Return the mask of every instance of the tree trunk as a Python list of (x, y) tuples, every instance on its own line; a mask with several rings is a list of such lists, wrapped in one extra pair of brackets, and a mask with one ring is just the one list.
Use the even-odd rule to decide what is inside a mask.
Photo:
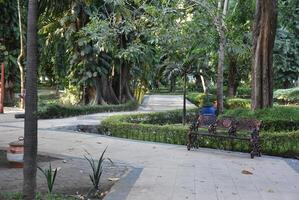
[(121, 68), (121, 91), (120, 91), (122, 95), (122, 100), (124, 100), (124, 102), (128, 100), (132, 101), (136, 101), (135, 100), (130, 90), (129, 85), (129, 70), (128, 66), (124, 65), (126, 64), (124, 62)]
[(23, 109), (24, 109), (24, 98), (25, 90), (24, 92), (25, 86), (25, 78), (23, 62), (24, 56), (24, 48), (23, 37), (22, 22), (22, 18), (20, 0), (17, 0), (18, 8), (19, 27), (20, 41), (20, 53), (18, 57), (17, 62), (19, 67), (20, 73), (20, 95), (21, 93), (20, 100), (20, 108)]
[(184, 76), (184, 84), (183, 99), (183, 116), (182, 120), (184, 126), (186, 122), (186, 95), (187, 81), (187, 73), (185, 73)]
[(202, 74), (200, 74), (201, 83), (202, 85), (203, 91), (206, 95), (207, 90), (205, 82), (205, 80)]
[(237, 82), (237, 62), (233, 55), (229, 57), (228, 75), (228, 97), (234, 97), (236, 95), (237, 85), (238, 85)]
[(224, 63), (225, 47), (225, 38), (224, 31), (220, 31), (220, 44), (218, 60), (217, 77), (217, 109), (219, 114), (222, 114), (223, 112), (223, 67)]
[(103, 97), (103, 93), (101, 92), (103, 92), (102, 85), (100, 78), (101, 77), (97, 77), (95, 78), (94, 79), (94, 83), (96, 91), (95, 98), (95, 99), (94, 103), (97, 104), (107, 104), (104, 99)]
[(119, 102), (116, 96), (111, 84), (113, 83), (109, 80), (108, 80), (106, 76), (102, 75), (101, 77), (102, 93), (104, 100), (109, 104), (118, 104)]
[(28, 9), (28, 13), (27, 46), (27, 66), (26, 85), (25, 108), (25, 113), (24, 146), (24, 165), (23, 174), (24, 178), (23, 185), (23, 194), (25, 200), (30, 200), (35, 199), (36, 181), (37, 159), (37, 145), (38, 141), (37, 134), (37, 70), (38, 60), (37, 37), (37, 18), (38, 9), (37, 0), (29, 0)]
[[(217, 77), (217, 110), (218, 114), (222, 114), (224, 109), (223, 104), (223, 72), (224, 64), (225, 48), (226, 42), (225, 29), (224, 18), (226, 14), (228, 6), (228, 0), (225, 0), (223, 8), (222, 16), (220, 10), (219, 13), (218, 20), (216, 20), (216, 25), (218, 30), (219, 38), (220, 36), (220, 41), (218, 54), (218, 58)], [(221, 1), (219, 1), (219, 8), (221, 8)]]
[(257, 0), (256, 5), (255, 21), (254, 25), (253, 40), (253, 51), (252, 74), (252, 110), (263, 109), (261, 108), (272, 107), (273, 103), (273, 70), (272, 66), (273, 62), (273, 58), (272, 56), (274, 43), (275, 39), (277, 20), (277, 0)]

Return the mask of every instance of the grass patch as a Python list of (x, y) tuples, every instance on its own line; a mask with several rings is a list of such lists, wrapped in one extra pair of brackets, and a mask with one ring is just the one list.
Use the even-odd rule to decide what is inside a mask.
[[(45, 194), (45, 195), (41, 193), (37, 193), (35, 199), (36, 200), (76, 200), (77, 198), (65, 196), (66, 195), (56, 194)], [(23, 196), (22, 193), (18, 192), (8, 192), (6, 193), (1, 193), (0, 195), (0, 199), (11, 200), (23, 200)]]

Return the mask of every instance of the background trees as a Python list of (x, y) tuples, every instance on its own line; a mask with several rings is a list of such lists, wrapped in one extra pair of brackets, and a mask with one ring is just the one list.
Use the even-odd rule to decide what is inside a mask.
[[(147, 89), (166, 87), (173, 92), (178, 88), (182, 88), (183, 82), (183, 76), (175, 75), (169, 76), (165, 70), (170, 69), (170, 65), (180, 66), (190, 54), (195, 57), (196, 62), (189, 66), (187, 86), (192, 89), (205, 90), (209, 86), (213, 93), (218, 80), (218, 101), (222, 102), (221, 98), (233, 97), (238, 94), (238, 88), (248, 87), (252, 79), (251, 66), (252, 35), (255, 1), (235, 0), (226, 1), (210, 0), (201, 1), (195, 0), (155, 1), (124, 0), (116, 1), (105, 0), (51, 1), (39, 1), (40, 14), (38, 22), (39, 29), (38, 33), (39, 37), (38, 44), (40, 59), (40, 64), (38, 68), (38, 75), (40, 83), (57, 89), (75, 93), (79, 104), (116, 104), (134, 100), (134, 95), (140, 88)], [(298, 77), (297, 42), (298, 29), (296, 23), (298, 16), (297, 8), (299, 4), (294, 0), (289, 0), (278, 3), (280, 10), (276, 41), (274, 47), (274, 86), (278, 88), (293, 86)], [(8, 66), (7, 79), (15, 86), (13, 91), (20, 92), (22, 76), (17, 67), (17, 58), (20, 53), (20, 33), (17, 1), (2, 0), (0, 8), (5, 17), (1, 18), (0, 29), (1, 36), (0, 40), (3, 57)], [(26, 5), (20, 1), (21, 21), (23, 30), (26, 26)], [(19, 63), (23, 63), (20, 56)]]

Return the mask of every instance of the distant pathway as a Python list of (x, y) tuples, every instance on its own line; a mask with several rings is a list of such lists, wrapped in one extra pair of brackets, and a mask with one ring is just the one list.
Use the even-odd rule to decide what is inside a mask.
[[(229, 152), (202, 148), (188, 152), (185, 146), (138, 141), (111, 137), (94, 134), (86, 134), (53, 129), (56, 127), (83, 124), (97, 124), (106, 117), (115, 114), (124, 114), (132, 112), (122, 112), (118, 113), (103, 113), (62, 119), (46, 120), (39, 120), (39, 151), (70, 156), (83, 157), (85, 149), (93, 155), (98, 156), (108, 145), (107, 156), (113, 160), (123, 162), (134, 167), (133, 171), (126, 177), (122, 179), (113, 187), (111, 193), (104, 199), (112, 200), (217, 200), (298, 200), (299, 194), (299, 173), (295, 171), (299, 165), (298, 160), (286, 159), (275, 157), (264, 156), (260, 158), (250, 159), (248, 153)], [(182, 102), (182, 97), (173, 95), (154, 95), (146, 97), (142, 106), (134, 113), (141, 112), (160, 111), (181, 108)], [(6, 147), (8, 142), (15, 140), (18, 136), (23, 135), (23, 119), (14, 119), (12, 114), (0, 115), (0, 147)], [(252, 175), (242, 174), (243, 169), (253, 173)]]

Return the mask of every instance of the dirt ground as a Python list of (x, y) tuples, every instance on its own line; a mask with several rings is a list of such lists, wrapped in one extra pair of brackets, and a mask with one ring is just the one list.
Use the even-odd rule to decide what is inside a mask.
[[(86, 195), (92, 186), (89, 176), (91, 169), (86, 159), (77, 158), (60, 156), (38, 155), (38, 165), (42, 168), (48, 168), (50, 162), (53, 169), (57, 168), (59, 169), (54, 186), (53, 192), (56, 193), (68, 195)], [(10, 192), (22, 192), (23, 174), (23, 169), (10, 168), (8, 163), (6, 159), (6, 153), (4, 150), (0, 150), (0, 198), (1, 200), (1, 195)], [(129, 171), (129, 167), (124, 164), (106, 161), (104, 164), (103, 173), (100, 183), (100, 189), (102, 193), (108, 192), (113, 185)], [(38, 169), (37, 176), (37, 192), (47, 193), (47, 186), (46, 179), (42, 173)]]

